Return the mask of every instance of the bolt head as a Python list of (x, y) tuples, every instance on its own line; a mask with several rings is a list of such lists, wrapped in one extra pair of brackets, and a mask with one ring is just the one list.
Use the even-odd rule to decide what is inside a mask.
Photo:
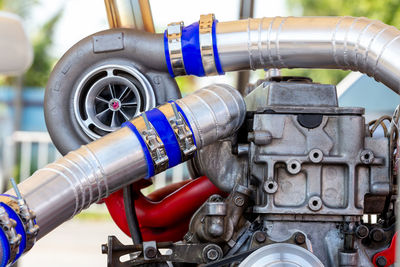
[(371, 232), (371, 237), (374, 242), (380, 242), (384, 240), (384, 234), (382, 229), (373, 229)]
[(297, 245), (301, 245), (305, 243), (306, 239), (305, 235), (302, 233), (296, 233), (294, 240)]
[(356, 228), (356, 234), (358, 238), (362, 239), (368, 236), (369, 232), (369, 230), (365, 225), (361, 225)]
[(379, 267), (383, 267), (386, 266), (387, 262), (386, 258), (384, 256), (381, 256), (377, 257), (376, 261), (376, 265)]
[(264, 232), (258, 231), (257, 233), (256, 231), (254, 238), (255, 236), (255, 240), (259, 243), (264, 243), (266, 239), (266, 236)]
[(241, 207), (243, 206), (245, 201), (244, 202), (244, 198), (240, 196), (236, 196), (234, 199), (234, 202), (236, 206)]
[(153, 247), (147, 247), (145, 250), (145, 254), (147, 258), (155, 258), (157, 254), (157, 249)]
[(211, 249), (207, 251), (207, 258), (212, 261), (213, 261), (217, 259), (218, 259), (219, 255), (218, 251), (215, 249)]

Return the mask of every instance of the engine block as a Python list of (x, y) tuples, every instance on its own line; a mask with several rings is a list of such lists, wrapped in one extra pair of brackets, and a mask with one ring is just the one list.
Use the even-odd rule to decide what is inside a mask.
[[(245, 98), (248, 111), (247, 122), (236, 140), (236, 156), (231, 152), (221, 153), (221, 149), (230, 150), (232, 146), (219, 144), (203, 149), (198, 159), (201, 170), (220, 187), (231, 190), (235, 180), (230, 177), (241, 177), (258, 189), (253, 212), (267, 215), (271, 218), (276, 215), (282, 220), (284, 214), (288, 220), (298, 215), (314, 220), (316, 216), (328, 215), (323, 220), (343, 221), (343, 216), (362, 216), (364, 211), (364, 203), (370, 196), (386, 196), (392, 191), (389, 170), (389, 145), (387, 137), (372, 138), (365, 123), (362, 108), (338, 107), (335, 87), (331, 85), (323, 85), (311, 83), (306, 80), (302, 82), (264, 82)], [(221, 185), (222, 175), (227, 173), (225, 167), (227, 160), (231, 162), (229, 177), (230, 185)], [(213, 156), (218, 152), (218, 160), (223, 153), (227, 159), (216, 161), (209, 157), (211, 152)], [(248, 171), (239, 171), (244, 163)], [(243, 159), (245, 155), (249, 158), (245, 163)], [(218, 168), (215, 164), (221, 164)]]
[[(258, 216), (257, 221), (262, 225), (261, 231), (269, 241), (289, 243), (298, 233), (303, 234), (309, 242), (309, 247), (325, 266), (351, 265), (351, 261), (357, 266), (367, 266), (371, 264), (369, 257), (374, 254), (376, 247), (384, 244), (381, 239), (375, 242), (372, 237), (362, 241), (370, 231), (380, 231), (390, 242), (393, 231), (379, 227), (366, 227), (362, 217), (366, 214), (385, 214), (387, 200), (393, 192), (389, 143), (389, 139), (384, 136), (373, 136), (365, 122), (363, 108), (351, 107), (339, 107), (335, 86), (313, 83), (308, 79), (288, 77), (276, 77), (271, 80), (264, 81), (245, 97), (247, 112), (245, 123), (235, 136), (204, 148), (198, 154), (194, 163), (196, 171), (206, 175), (218, 187), (234, 195), (239, 193), (238, 185), (247, 187), (251, 192), (250, 200), (246, 202), (249, 206), (252, 216)], [(192, 219), (190, 231), (199, 232), (196, 228), (200, 227), (199, 219)], [(246, 229), (245, 224), (238, 219), (238, 225)], [(248, 242), (244, 247), (251, 248), (255, 243)], [(361, 233), (358, 238), (355, 237), (357, 232)], [(204, 210), (205, 217), (210, 216)], [(236, 216), (232, 213), (229, 218)]]
[[(387, 138), (371, 138), (367, 132), (361, 108), (338, 108), (334, 87), (314, 84), (294, 84), (286, 83), (271, 83), (267, 85), (268, 95), (267, 105), (263, 110), (255, 111), (253, 117), (253, 128), (247, 137), (251, 142), (249, 146), (249, 163), (250, 175), (258, 186), (256, 202), (253, 212), (271, 215), (328, 215), (326, 220), (343, 220), (339, 216), (363, 215), (364, 199), (365, 194), (380, 195), (387, 195), (391, 191), (389, 176), (388, 142)], [(296, 92), (300, 97), (288, 99), (292, 92)], [(320, 99), (319, 96), (331, 96), (331, 99)]]

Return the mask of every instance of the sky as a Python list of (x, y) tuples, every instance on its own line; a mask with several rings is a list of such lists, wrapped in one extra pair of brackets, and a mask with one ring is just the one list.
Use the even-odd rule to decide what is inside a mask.
[[(33, 9), (31, 19), (26, 25), (28, 32), (34, 32), (47, 20), (61, 8), (64, 8), (63, 16), (57, 27), (55, 35), (54, 46), (51, 52), (55, 58), (59, 58), (73, 45), (80, 40), (89, 35), (101, 30), (107, 29), (108, 25), (104, 2), (104, 0), (40, 0), (41, 4), (37, 6)], [(150, 0), (155, 25), (156, 29), (163, 31), (169, 22), (183, 21), (187, 25), (199, 20), (201, 14), (214, 13), (219, 21), (224, 21), (237, 20), (239, 12), (239, 0)], [(285, 0), (256, 0), (255, 5), (255, 17), (286, 16)]]

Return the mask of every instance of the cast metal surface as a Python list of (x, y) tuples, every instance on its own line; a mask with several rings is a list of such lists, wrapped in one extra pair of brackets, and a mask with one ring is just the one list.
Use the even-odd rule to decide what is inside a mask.
[(238, 185), (224, 201), (220, 196), (216, 195), (211, 196), (207, 202), (194, 214), (190, 222), (188, 233), (184, 236), (186, 241), (192, 243), (202, 242), (223, 243), (235, 242), (239, 231), (248, 223), (242, 216), (249, 204), (249, 197), (251, 192), (248, 188)]
[[(253, 211), (258, 214), (279, 215), (314, 215), (329, 215), (329, 220), (339, 220), (346, 215), (363, 215), (364, 194), (387, 195), (391, 192), (391, 181), (389, 177), (388, 138), (373, 138), (366, 134), (365, 124), (361, 109), (353, 108), (338, 108), (335, 88), (331, 86), (306, 83), (276, 82), (265, 82), (245, 98), (248, 109), (255, 111), (248, 115), (251, 120), (247, 130), (248, 141), (243, 142), (249, 146), (246, 158), (232, 154), (232, 146), (243, 141), (246, 137), (244, 132), (242, 140), (223, 141), (205, 148), (198, 153), (197, 160), (202, 173), (206, 174), (218, 186), (227, 191), (232, 189), (236, 181), (246, 181), (249, 176), (258, 187), (256, 202)], [(310, 114), (306, 118), (304, 114)], [(340, 216), (334, 219), (334, 215)], [(368, 160), (364, 159), (367, 154)]]
[[(206, 174), (213, 183), (221, 189), (232, 194), (224, 201), (220, 198), (219, 203), (224, 203), (234, 196), (237, 184), (246, 185), (252, 191), (251, 198), (252, 204), (247, 214), (258, 215), (264, 227), (253, 237), (257, 244), (270, 240), (286, 243), (289, 237), (295, 233), (303, 233), (312, 247), (313, 254), (326, 266), (371, 266), (371, 259), (374, 254), (388, 245), (394, 233), (381, 225), (363, 224), (361, 218), (365, 213), (365, 204), (370, 211), (374, 197), (385, 199), (393, 192), (393, 182), (391, 175), (390, 153), (391, 149), (389, 138), (372, 136), (365, 123), (362, 108), (339, 108), (335, 86), (315, 84), (308, 80), (296, 79), (274, 79), (264, 82), (245, 97), (247, 116), (242, 128), (230, 138), (205, 147), (198, 151), (195, 162), (199, 173)], [(225, 257), (249, 250), (252, 246), (246, 238), (246, 219), (232, 233), (230, 228), (221, 227), (235, 216), (229, 215), (240, 206), (225, 208), (228, 215), (210, 216), (201, 208), (192, 218), (189, 233), (195, 232), (196, 242), (216, 241), (215, 237), (206, 236), (203, 232), (216, 233), (215, 229), (224, 228), (222, 236), (231, 233), (233, 241), (225, 239), (223, 249), (230, 248)], [(303, 238), (299, 234), (292, 243), (299, 245), (303, 243)], [(374, 207), (374, 213), (384, 213), (384, 206)], [(246, 217), (246, 213), (238, 213), (242, 216)]]
[[(122, 86), (126, 85), (130, 88), (131, 98), (137, 93), (141, 99), (141, 113), (146, 107), (150, 108), (181, 97), (176, 82), (168, 73), (164, 54), (163, 35), (154, 34), (127, 29), (113, 29), (96, 33), (82, 40), (70, 49), (60, 60), (56, 65), (51, 74), (46, 88), (44, 105), (46, 124), (53, 142), (59, 151), (64, 155), (70, 151), (78, 149), (82, 145), (89, 143), (97, 136), (102, 136), (111, 131), (102, 131), (100, 127), (104, 128), (104, 123), (109, 128), (110, 118), (105, 118), (99, 122), (95, 117), (96, 112), (92, 112), (96, 123), (91, 126), (83, 124), (87, 119), (85, 113), (86, 109), (98, 108), (102, 107), (99, 101), (92, 98), (86, 99), (87, 90), (94, 92), (93, 86), (99, 79), (112, 85), (114, 78)], [(134, 107), (130, 105), (130, 111), (134, 113)], [(98, 87), (98, 91), (108, 92)], [(107, 73), (103, 77), (102, 73)], [(108, 112), (108, 117), (112, 113)]]

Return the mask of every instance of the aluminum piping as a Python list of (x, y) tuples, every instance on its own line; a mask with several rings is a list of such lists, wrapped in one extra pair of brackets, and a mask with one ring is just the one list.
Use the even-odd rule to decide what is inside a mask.
[[(127, 122), (127, 126), (78, 149), (69, 153), (64, 157), (35, 172), (32, 176), (18, 185), (20, 191), (28, 206), (36, 215), (36, 222), (40, 229), (38, 239), (44, 236), (62, 223), (76, 215), (82, 210), (97, 202), (125, 186), (139, 179), (150, 176), (180, 163), (190, 158), (197, 149), (229, 136), (240, 127), (244, 120), (246, 108), (243, 99), (237, 91), (228, 85), (215, 85), (198, 90), (193, 94), (173, 102), (167, 103)], [(9, 190), (2, 196), (15, 195), (14, 190)], [(160, 155), (166, 155), (167, 164), (160, 160)], [(195, 143), (194, 150), (186, 145)]]
[[(339, 69), (359, 71), (365, 73), (388, 86), (399, 95), (400, 93), (400, 62), (397, 58), (400, 50), (400, 31), (394, 27), (375, 20), (365, 18), (343, 17), (276, 17), (272, 18), (250, 19), (228, 22), (214, 22), (210, 34), (213, 47), (214, 61), (208, 60), (206, 66), (202, 66), (203, 46), (210, 46), (199, 41), (196, 42), (186, 35), (196, 35), (198, 31), (191, 29), (199, 26), (195, 23), (182, 29), (181, 47), (181, 65), (185, 66), (183, 73), (200, 76), (216, 74), (212, 71), (208, 73), (207, 70), (216, 68), (220, 74), (226, 71), (233, 71), (266, 68), (318, 68)], [(175, 73), (169, 56), (166, 52), (166, 59), (171, 74)], [(192, 62), (200, 62), (200, 70), (191, 68)]]

